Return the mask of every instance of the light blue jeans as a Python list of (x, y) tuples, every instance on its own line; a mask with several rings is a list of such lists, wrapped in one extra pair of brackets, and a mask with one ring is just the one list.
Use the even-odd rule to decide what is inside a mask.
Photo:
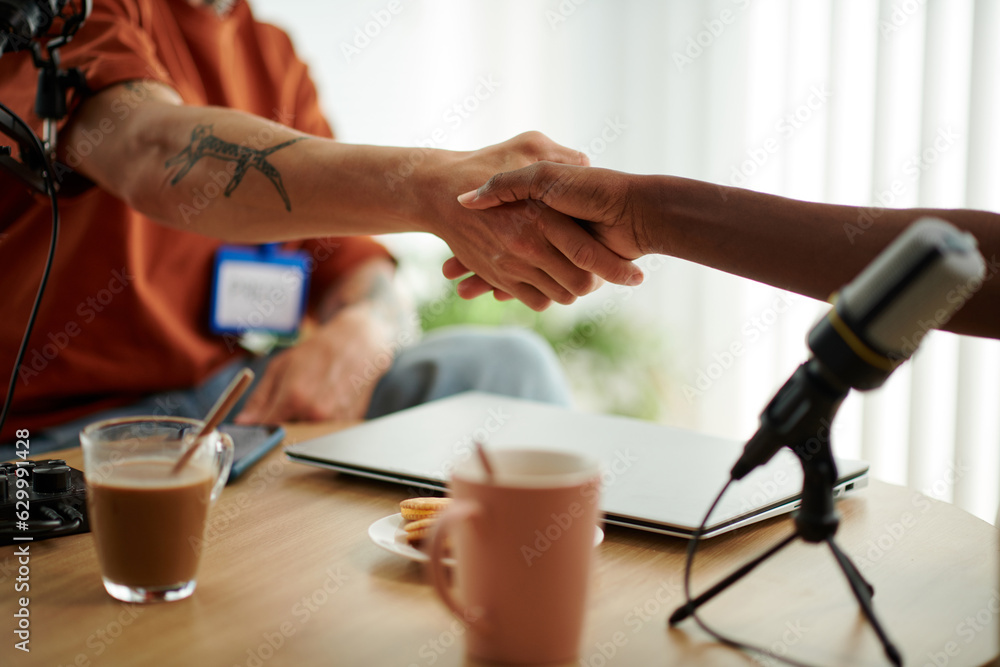
[[(366, 418), (373, 418), (465, 391), (477, 390), (568, 406), (571, 401), (570, 391), (558, 360), (546, 342), (532, 332), (513, 328), (491, 328), (453, 327), (432, 332), (418, 343), (400, 352), (389, 369), (376, 385)], [(251, 367), (259, 381), (272, 357), (237, 360), (216, 373), (196, 388), (155, 394), (133, 404), (97, 413), (30, 435), (30, 457), (35, 459), (46, 452), (79, 445), (78, 432), (90, 422), (117, 417), (145, 415), (202, 418), (235, 375), (244, 367)], [(0, 444), (0, 462), (14, 458), (14, 443)], [(233, 418), (241, 409), (242, 400), (230, 414)]]

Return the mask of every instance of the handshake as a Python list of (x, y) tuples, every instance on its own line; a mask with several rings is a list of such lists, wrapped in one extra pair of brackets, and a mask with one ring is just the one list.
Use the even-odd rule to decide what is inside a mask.
[[(1000, 214), (964, 209), (892, 209), (807, 202), (674, 176), (633, 174), (589, 167), (585, 155), (565, 148), (534, 132), (464, 156), (468, 168), (435, 183), (438, 193), (465, 192), (437, 214), (452, 223), (445, 229), (432, 230), (447, 241), (455, 256), (444, 262), (443, 273), (449, 279), (462, 278), (458, 294), (469, 299), (491, 292), (500, 300), (517, 298), (538, 311), (555, 302), (567, 303), (598, 288), (601, 279), (630, 287), (642, 283), (643, 273), (631, 261), (650, 253), (669, 255), (822, 300), (849, 282), (913, 221), (926, 215), (941, 218), (972, 234), (990, 263), (989, 276), (1000, 266)], [(1000, 281), (987, 281), (981, 285), (956, 286), (957, 290), (983, 292), (943, 327), (954, 332), (1000, 338)]]
[(445, 229), (433, 230), (448, 243), (455, 255), (444, 263), (443, 274), (450, 279), (464, 278), (457, 288), (460, 297), (471, 299), (491, 291), (498, 300), (519, 299), (537, 311), (555, 302), (567, 304), (599, 287), (602, 279), (616, 284), (634, 286), (643, 282), (643, 272), (630, 261), (653, 251), (636, 225), (642, 221), (632, 199), (638, 194), (632, 188), (634, 176), (603, 169), (589, 168), (585, 155), (559, 146), (538, 133), (527, 133), (502, 144), (470, 154), (474, 160), (466, 165), (474, 173), (482, 173), (482, 158), (493, 158), (506, 148), (506, 160), (514, 169), (496, 173), (480, 187), (459, 196), (448, 218), (459, 220)]

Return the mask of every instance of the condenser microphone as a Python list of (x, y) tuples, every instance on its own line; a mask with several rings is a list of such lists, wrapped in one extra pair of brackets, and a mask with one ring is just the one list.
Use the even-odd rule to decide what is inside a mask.
[(737, 480), (771, 459), (781, 446), (795, 446), (824, 419), (831, 420), (850, 389), (868, 390), (880, 387), (898, 366), (910, 357), (930, 330), (942, 327), (981, 287), (986, 265), (973, 236), (940, 219), (924, 218), (913, 223), (833, 298), (833, 307), (808, 334), (808, 344), (813, 356), (796, 370), (760, 416), (761, 425), (732, 470), (732, 477)]
[[(7, 52), (26, 50), (30, 47), (32, 40), (45, 38), (56, 18), (62, 15), (64, 8), (71, 0), (0, 0), (0, 57)], [(76, 7), (65, 17), (69, 33), (75, 33), (79, 26), (88, 18), (92, 8), (92, 0), (76, 0)], [(63, 35), (67, 34), (67, 30), (64, 26)]]
[(0, 0), (0, 57), (4, 52), (25, 50), (32, 40), (43, 36), (52, 24), (54, 17), (58, 16), (66, 0)]

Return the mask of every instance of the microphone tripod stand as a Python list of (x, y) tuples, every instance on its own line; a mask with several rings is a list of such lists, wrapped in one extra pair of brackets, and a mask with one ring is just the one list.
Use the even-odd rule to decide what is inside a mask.
[[(751, 441), (781, 441), (789, 445), (799, 458), (803, 467), (804, 481), (801, 504), (794, 518), (795, 532), (676, 610), (668, 620), (671, 628), (691, 615), (702, 605), (751, 572), (759, 565), (798, 538), (810, 543), (826, 543), (847, 580), (862, 612), (876, 633), (890, 662), (897, 666), (903, 665), (901, 655), (886, 634), (873, 609), (872, 600), (874, 590), (834, 539), (839, 523), (839, 516), (834, 506), (834, 489), (837, 479), (837, 471), (828, 437), (817, 437), (817, 423), (828, 428), (849, 388), (842, 389), (831, 386), (816, 365), (806, 362), (796, 373), (786, 387), (781, 390), (762, 415), (760, 428)], [(793, 395), (799, 397), (806, 395), (810, 400), (800, 402), (788, 399)], [(789, 409), (793, 406), (805, 410)]]

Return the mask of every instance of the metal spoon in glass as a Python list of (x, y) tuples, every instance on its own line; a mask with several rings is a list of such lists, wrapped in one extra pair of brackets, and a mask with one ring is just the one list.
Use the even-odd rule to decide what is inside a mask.
[(201, 438), (214, 430), (230, 412), (252, 382), (255, 374), (248, 368), (244, 368), (231, 382), (213, 406), (206, 417), (202, 428), (194, 437), (191, 443), (172, 469), (171, 474), (177, 474), (194, 454), (200, 443)]

